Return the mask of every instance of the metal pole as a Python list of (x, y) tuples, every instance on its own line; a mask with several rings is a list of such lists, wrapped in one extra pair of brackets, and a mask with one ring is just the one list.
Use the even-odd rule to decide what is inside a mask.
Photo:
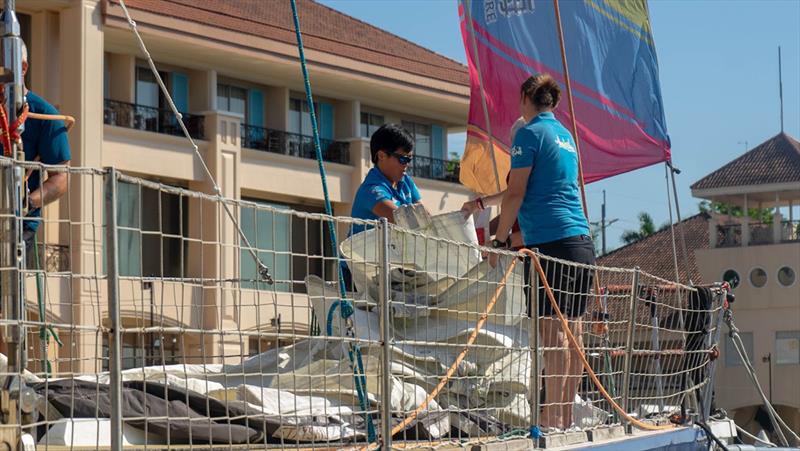
[[(24, 289), (25, 247), (23, 239), (23, 221), (24, 171), (22, 167), (12, 165), (3, 171), (5, 182), (2, 199), (2, 211), (12, 217), (4, 239), (5, 243), (2, 253), (2, 267), (13, 267), (12, 271), (5, 271), (2, 283), (2, 313), (5, 318), (13, 323), (3, 333), (3, 337), (8, 346), (8, 372), (19, 374), (25, 367), (25, 332), (20, 324), (24, 310)], [(20, 37), (20, 26), (16, 17), (14, 0), (5, 0), (2, 21), (3, 71), (1, 75), (3, 85), (4, 103), (9, 125), (14, 123), (25, 102), (22, 69), (22, 41)], [(24, 161), (24, 153), (18, 143), (13, 142), (10, 157), (19, 161)], [(8, 389), (14, 383), (15, 377), (7, 377), (4, 389)], [(20, 126), (18, 130), (22, 134), (24, 127)]]
[[(711, 411), (711, 406), (714, 394), (714, 386), (716, 370), (716, 366), (719, 359), (709, 359), (709, 367), (705, 377), (706, 385), (702, 388), (703, 396), (703, 407), (702, 417), (705, 422), (709, 418)], [(716, 296), (720, 309), (715, 322), (713, 318), (711, 320), (715, 326), (713, 336), (710, 336), (706, 343), (706, 349), (712, 349), (712, 347), (719, 347), (723, 320), (726, 310), (724, 306), (726, 301), (727, 293), (723, 289)]]
[(659, 409), (658, 413), (661, 414), (664, 410), (664, 401), (663, 382), (662, 380), (663, 374), (660, 358), (661, 349), (660, 345), (659, 326), (659, 320), (656, 314), (656, 307), (653, 300), (650, 302), (651, 322), (652, 329), (651, 334), (651, 350), (655, 352), (653, 360), (653, 371), (655, 375), (657, 403)]
[(381, 391), (382, 395), (381, 404), (381, 423), (383, 443), (382, 450), (392, 450), (392, 427), (391, 382), (391, 353), (390, 314), (391, 310), (390, 301), (390, 281), (389, 248), (390, 242), (389, 225), (386, 218), (381, 218), (378, 228), (380, 233), (379, 238), (379, 256), (381, 264), (379, 282), (380, 328), (382, 356)]
[[(538, 312), (539, 308), (538, 289), (539, 280), (538, 272), (534, 269), (533, 262), (529, 263), (531, 312), (530, 317), (531, 326), (530, 344), (532, 363), (532, 375), (531, 379), (532, 395), (532, 400), (530, 400), (532, 421), (531, 423), (534, 427), (539, 425), (540, 409), (540, 385), (539, 348), (539, 323)], [(532, 249), (533, 252), (538, 252), (538, 249)]]
[(785, 132), (784, 131), (784, 110), (783, 99), (782, 80), (782, 76), (781, 53), (781, 48), (782, 47), (778, 46), (779, 83), (779, 88), (780, 110), (780, 119), (781, 133)]
[(633, 275), (632, 290), (629, 303), (629, 310), (628, 327), (625, 354), (624, 359), (623, 382), (623, 393), (622, 406), (627, 413), (631, 413), (630, 404), (630, 391), (632, 356), (634, 337), (635, 315), (638, 296), (638, 291), (640, 268), (635, 266)]
[(107, 168), (104, 183), (104, 197), (106, 220), (106, 238), (107, 248), (106, 256), (107, 260), (108, 308), (111, 325), (111, 335), (109, 340), (111, 419), (111, 449), (115, 451), (122, 451), (122, 421), (121, 350), (121, 341), (119, 301), (118, 231), (117, 224), (117, 170), (113, 168)]
[(466, 28), (470, 36), (474, 55), (476, 68), (478, 75), (479, 87), (481, 94), (481, 99), (489, 146), (489, 153), (491, 158), (497, 193), (501, 192), (501, 187), (495, 152), (494, 139), (492, 131), (489, 112), (486, 99), (486, 94), (484, 88), (479, 56), (475, 35), (472, 22), (471, 9), (471, 0), (464, 0)]
[(587, 221), (589, 221), (589, 217), (587, 201), (585, 191), (585, 182), (580, 149), (580, 140), (574, 106), (566, 52), (564, 35), (563, 30), (559, 5), (559, 0), (553, 0), (554, 7), (563, 68), (569, 111), (571, 118), (571, 124), (575, 142), (578, 161), (578, 176), (580, 187), (583, 211)]
[(606, 191), (605, 189), (602, 191), (603, 195), (603, 202), (601, 208), (601, 222), (602, 244), (602, 254), (605, 255), (607, 247), (606, 246)]

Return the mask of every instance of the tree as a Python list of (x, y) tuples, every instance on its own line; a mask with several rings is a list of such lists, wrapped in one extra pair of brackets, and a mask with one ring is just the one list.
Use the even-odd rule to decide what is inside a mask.
[[(744, 216), (742, 207), (723, 202), (717, 202), (701, 201), (698, 205), (699, 211), (703, 213), (715, 213), (723, 215), (728, 215), (734, 217), (740, 217)], [(774, 216), (774, 209), (770, 208), (748, 208), (748, 214), (749, 218), (755, 221), (767, 224), (771, 224)]]
[(639, 224), (639, 230), (627, 230), (622, 234), (621, 239), (625, 244), (630, 244), (642, 240), (648, 236), (653, 235), (656, 231), (656, 226), (651, 216), (647, 212), (642, 212), (638, 214)]

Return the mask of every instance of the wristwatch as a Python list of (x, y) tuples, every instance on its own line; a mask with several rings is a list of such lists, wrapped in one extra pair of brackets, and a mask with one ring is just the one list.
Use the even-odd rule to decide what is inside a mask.
[(504, 241), (500, 241), (494, 238), (491, 242), (492, 247), (498, 249), (502, 249), (509, 248), (510, 246), (510, 239), (508, 239)]

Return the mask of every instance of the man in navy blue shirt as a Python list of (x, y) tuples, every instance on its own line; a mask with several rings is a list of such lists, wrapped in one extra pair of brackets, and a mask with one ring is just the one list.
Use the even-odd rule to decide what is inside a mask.
[[(413, 159), (414, 141), (410, 134), (397, 124), (385, 124), (373, 133), (370, 142), (371, 158), (374, 166), (368, 173), (356, 194), (351, 213), (352, 217), (361, 219), (374, 220), (385, 218), (390, 222), (394, 222), (393, 213), (398, 207), (418, 203), (421, 199), (420, 192), (410, 176), (406, 172), (408, 166)], [(352, 229), (352, 233), (357, 233), (366, 229), (365, 225), (355, 224)]]
[[(67, 130), (63, 121), (53, 121), (28, 118), (24, 124), (24, 130), (22, 134), (23, 147), (26, 161), (38, 161), (45, 164), (68, 165), (71, 158), (69, 143), (67, 137)], [(26, 254), (29, 258), (32, 254), (34, 239), (39, 226), (42, 207), (60, 198), (68, 190), (68, 173), (60, 172), (47, 173), (47, 177), (43, 182), (41, 178), (45, 172), (34, 169), (27, 178), (27, 193), (26, 203), (28, 220), (23, 221), (23, 236), (26, 246)], [(58, 111), (46, 101), (26, 88), (26, 98), (30, 112), (52, 115), (58, 115)], [(27, 50), (23, 43), (22, 50), (22, 68), (24, 76), (28, 69)]]

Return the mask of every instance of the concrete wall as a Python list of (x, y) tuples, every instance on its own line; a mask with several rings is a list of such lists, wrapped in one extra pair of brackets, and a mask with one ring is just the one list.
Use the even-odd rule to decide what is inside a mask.
[[(769, 364), (761, 359), (771, 353), (773, 360), (772, 374), (773, 380), (772, 402), (800, 409), (800, 365), (776, 365), (775, 331), (800, 331), (800, 243), (781, 244), (732, 248), (705, 249), (696, 251), (697, 264), (701, 270), (703, 279), (707, 281), (722, 280), (722, 273), (731, 268), (739, 273), (742, 282), (735, 290), (736, 300), (732, 307), (736, 324), (742, 332), (753, 334), (753, 353), (750, 357), (762, 385), (768, 392)], [(727, 349), (724, 343), (721, 348), (722, 353), (716, 381), (716, 393), (718, 404), (725, 409), (733, 409), (761, 403), (742, 366), (726, 366), (725, 361)], [(797, 279), (792, 286), (784, 287), (777, 281), (777, 272), (783, 265), (794, 269)], [(760, 288), (753, 287), (749, 279), (751, 270), (756, 267), (765, 269), (768, 277), (766, 285)]]

